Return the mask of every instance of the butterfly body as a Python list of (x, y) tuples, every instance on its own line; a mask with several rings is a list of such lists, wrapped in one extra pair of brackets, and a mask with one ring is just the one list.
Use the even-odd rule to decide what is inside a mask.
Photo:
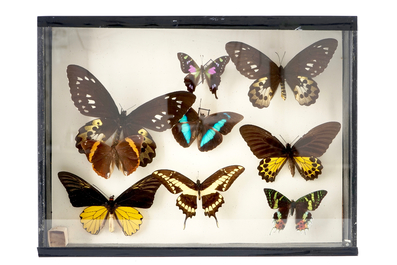
[(202, 206), (205, 216), (209, 217), (213, 216), (218, 224), (218, 222), (215, 214), (224, 202), (223, 196), (217, 191), (226, 192), (239, 175), (244, 171), (244, 167), (240, 166), (228, 166), (217, 171), (209, 177), (202, 183), (198, 180), (194, 182), (185, 176), (178, 172), (170, 170), (156, 170), (152, 175), (158, 179), (171, 193), (175, 194), (182, 193), (177, 199), (176, 204), (183, 212), (186, 215), (184, 223), (185, 228), (187, 218), (195, 216), (197, 207), (197, 199), (202, 201)]
[(223, 135), (227, 135), (237, 123), (243, 119), (243, 116), (237, 113), (231, 112), (221, 112), (212, 114), (207, 116), (199, 115), (192, 107), (172, 129), (172, 132), (176, 141), (183, 147), (189, 147), (197, 138), (198, 149), (203, 152), (209, 151), (215, 148), (223, 142)]
[(92, 234), (98, 234), (104, 226), (105, 222), (109, 219), (109, 230), (113, 232), (114, 228), (113, 219), (119, 224), (126, 236), (130, 236), (138, 231), (142, 222), (143, 217), (135, 207), (140, 208), (150, 208), (153, 203), (154, 197), (157, 190), (161, 184), (156, 178), (149, 176), (139, 181), (130, 187), (115, 199), (113, 195), (108, 199), (94, 187), (81, 178), (69, 172), (59, 172), (58, 177), (65, 188), (68, 194), (72, 206), (77, 207), (86, 207), (80, 215), (80, 220), (85, 230)]
[(240, 73), (250, 79), (255, 79), (254, 83), (250, 86), (248, 94), (250, 100), (254, 107), (262, 108), (268, 107), (279, 85), (281, 86), (281, 96), (285, 101), (286, 97), (285, 83), (287, 83), (293, 92), (296, 100), (302, 105), (308, 106), (316, 102), (320, 91), (317, 84), (312, 78), (322, 73), (327, 66), (335, 51), (338, 43), (335, 39), (324, 39), (310, 45), (299, 53), (284, 67), (278, 66), (267, 56), (258, 50), (251, 46), (241, 42), (230, 42), (226, 44), (225, 48), (231, 59)]
[(183, 91), (178, 91), (165, 94), (157, 97), (143, 104), (128, 114), (125, 110), (119, 111), (113, 99), (107, 90), (95, 76), (86, 69), (77, 65), (68, 65), (67, 72), (71, 96), (74, 104), (81, 114), (96, 118), (80, 128), (76, 138), (76, 147), (80, 153), (86, 153), (82, 147), (82, 143), (87, 140), (96, 139), (101, 141), (105, 141), (113, 135), (124, 138), (133, 135), (142, 135), (144, 138), (141, 148), (140, 166), (145, 166), (152, 161), (155, 156), (156, 145), (152, 137), (146, 129), (161, 132), (171, 128), (177, 122), (178, 122), (195, 101), (195, 96), (189, 92)]
[(325, 153), (331, 143), (338, 133), (341, 127), (340, 123), (336, 122), (329, 122), (320, 125), (314, 128), (304, 135), (292, 146), (289, 143), (285, 146), (275, 137), (269, 132), (259, 127), (252, 125), (245, 125), (240, 128), (240, 132), (243, 138), (247, 143), (253, 153), (257, 158), (262, 159), (258, 167), (259, 175), (267, 182), (272, 182), (286, 162), (289, 161), (289, 168), (293, 177), (295, 173), (295, 168), (299, 170), (300, 175), (306, 180), (315, 180), (322, 172), (323, 167), (321, 161), (317, 158)]
[(223, 73), (226, 65), (230, 60), (229, 56), (223, 56), (218, 58), (210, 63), (208, 63), (199, 67), (195, 61), (188, 55), (184, 53), (178, 53), (177, 56), (180, 62), (182, 72), (187, 74), (184, 79), (185, 86), (186, 86), (188, 91), (192, 93), (194, 92), (197, 85), (205, 80), (206, 80), (210, 90), (215, 96), (217, 99), (217, 95), (216, 93), (220, 84), (221, 79), (220, 77)]
[(297, 231), (304, 231), (309, 229), (309, 225), (312, 219), (312, 214), (308, 211), (312, 211), (316, 210), (327, 193), (327, 191), (323, 190), (316, 191), (306, 195), (302, 197), (295, 201), (294, 200), (290, 200), (285, 196), (276, 190), (270, 189), (265, 188), (264, 191), (270, 208), (274, 209), (278, 209), (278, 211), (274, 213), (273, 217), (275, 225), (273, 229), (279, 230), (279, 231), (284, 229), (288, 218), (288, 212), (292, 217), (295, 211), (295, 226)]

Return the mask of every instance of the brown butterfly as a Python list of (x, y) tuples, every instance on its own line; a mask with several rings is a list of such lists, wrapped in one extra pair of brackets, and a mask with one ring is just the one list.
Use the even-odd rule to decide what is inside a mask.
[(292, 146), (289, 143), (285, 146), (275, 137), (269, 132), (259, 127), (252, 125), (245, 125), (240, 128), (240, 132), (243, 138), (247, 143), (253, 153), (257, 158), (262, 159), (258, 167), (259, 175), (267, 182), (273, 182), (281, 169), (288, 160), (289, 166), (292, 176), (294, 176), (296, 167), (301, 176), (306, 180), (315, 180), (322, 172), (323, 167), (318, 157), (322, 156), (326, 151), (331, 143), (338, 133), (341, 127), (340, 123), (336, 122), (327, 122), (312, 129), (304, 135)]
[(115, 142), (111, 147), (102, 141), (92, 140), (86, 140), (81, 144), (89, 162), (91, 162), (93, 169), (98, 175), (107, 179), (110, 177), (115, 164), (118, 169), (122, 171), (124, 175), (129, 175), (137, 169), (140, 163), (139, 157), (144, 137), (140, 135), (132, 135), (119, 142)]
[(87, 140), (98, 139), (105, 141), (115, 134), (115, 142), (122, 135), (123, 138), (138, 134), (142, 135), (144, 139), (141, 147), (140, 166), (145, 166), (152, 161), (155, 156), (156, 145), (152, 137), (146, 129), (161, 132), (172, 128), (173, 125), (178, 122), (191, 106), (194, 102), (196, 97), (192, 94), (186, 91), (178, 91), (165, 94), (157, 97), (141, 105), (128, 114), (125, 110), (119, 111), (111, 95), (96, 77), (86, 69), (77, 65), (69, 65), (67, 68), (67, 75), (69, 82), (71, 97), (76, 107), (83, 116), (97, 117), (80, 128), (78, 134), (75, 139), (77, 147), (80, 153), (85, 153), (82, 147), (82, 143)]
[(262, 108), (268, 107), (279, 85), (281, 86), (281, 95), (284, 100), (286, 99), (285, 80), (294, 93), (295, 99), (302, 105), (308, 106), (316, 102), (320, 91), (317, 84), (312, 78), (320, 74), (324, 71), (332, 57), (336, 49), (338, 44), (337, 40), (329, 38), (321, 40), (312, 44), (300, 52), (284, 67), (278, 66), (267, 56), (258, 50), (242, 42), (230, 42), (226, 44), (225, 48), (235, 66), (241, 74), (250, 79), (255, 79), (254, 83), (250, 86), (248, 94), (250, 101), (254, 107)]

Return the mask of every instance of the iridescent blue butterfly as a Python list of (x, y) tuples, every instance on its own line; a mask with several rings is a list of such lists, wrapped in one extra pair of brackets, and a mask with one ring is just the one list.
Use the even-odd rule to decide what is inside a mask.
[(224, 137), (221, 135), (226, 135), (231, 132), (234, 126), (243, 119), (242, 115), (232, 112), (221, 112), (212, 114), (207, 116), (200, 111), (205, 109), (199, 108), (200, 116), (194, 109), (190, 108), (189, 110), (172, 129), (172, 132), (177, 142), (183, 147), (189, 147), (197, 137), (198, 149), (203, 152), (209, 151), (220, 145)]
[(180, 62), (182, 72), (187, 74), (184, 79), (184, 82), (189, 92), (193, 93), (196, 87), (200, 82), (204, 82), (204, 79), (206, 79), (210, 91), (217, 97), (216, 93), (221, 80), (220, 75), (224, 72), (226, 64), (229, 62), (230, 58), (229, 56), (223, 56), (218, 58), (213, 61), (212, 60), (204, 66), (202, 65), (199, 67), (195, 61), (188, 55), (184, 53), (178, 53), (177, 56)]

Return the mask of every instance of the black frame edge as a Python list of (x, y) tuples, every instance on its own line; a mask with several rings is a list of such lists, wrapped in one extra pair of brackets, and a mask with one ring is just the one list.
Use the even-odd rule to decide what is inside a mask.
[(112, 247), (108, 248), (104, 247), (87, 247), (69, 248), (38, 248), (39, 257), (125, 257), (176, 257), (199, 256), (217, 257), (226, 256), (358, 256), (358, 251), (357, 247), (319, 248), (236, 248), (208, 247), (202, 248), (166, 247), (162, 248), (152, 247), (133, 248), (123, 247)]
[(259, 16), (138, 16), (134, 17), (96, 16), (44, 16), (38, 18), (38, 27), (99, 27), (122, 28), (208, 28), (217, 29), (215, 28), (253, 29), (271, 29), (292, 30), (296, 29), (309, 30), (344, 30), (357, 31), (357, 17), (353, 16)]

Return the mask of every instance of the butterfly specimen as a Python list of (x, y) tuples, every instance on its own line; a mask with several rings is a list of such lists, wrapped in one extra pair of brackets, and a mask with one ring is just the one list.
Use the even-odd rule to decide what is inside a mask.
[(81, 222), (85, 230), (90, 233), (95, 235), (99, 233), (104, 226), (107, 219), (109, 219), (109, 231), (114, 232), (114, 218), (126, 236), (130, 236), (138, 231), (142, 222), (143, 216), (134, 207), (147, 209), (151, 207), (157, 190), (161, 184), (158, 180), (150, 175), (137, 182), (122, 193), (115, 200), (113, 195), (108, 199), (99, 191), (83, 179), (69, 172), (59, 172), (58, 177), (68, 193), (71, 204), (75, 207), (86, 207), (80, 215)]
[(188, 55), (184, 53), (178, 53), (177, 56), (180, 62), (182, 72), (188, 74), (184, 79), (184, 82), (189, 92), (193, 93), (196, 87), (200, 82), (204, 82), (204, 79), (206, 79), (210, 91), (214, 94), (216, 99), (217, 99), (216, 93), (220, 84), (221, 79), (220, 77), (223, 73), (225, 69), (226, 64), (229, 62), (230, 58), (229, 56), (224, 56), (220, 57), (213, 61), (212, 60), (204, 66), (202, 65), (199, 67), (195, 61)]
[(105, 178), (109, 178), (113, 170), (114, 165), (124, 173), (124, 175), (129, 175), (137, 169), (140, 163), (139, 156), (140, 156), (141, 148), (144, 137), (140, 135), (134, 135), (126, 138), (123, 141), (117, 142), (110, 146), (103, 142), (96, 140), (87, 140), (82, 142), (81, 145), (86, 154), (88, 161), (92, 163), (93, 170), (100, 176)]
[(268, 107), (279, 85), (281, 86), (281, 95), (284, 100), (286, 99), (285, 80), (293, 92), (296, 100), (302, 105), (308, 106), (316, 102), (320, 91), (316, 83), (312, 78), (320, 74), (324, 71), (331, 59), (336, 49), (338, 44), (337, 40), (329, 38), (318, 41), (312, 44), (297, 54), (285, 67), (276, 65), (270, 58), (258, 50), (242, 42), (230, 42), (226, 44), (225, 48), (239, 72), (246, 77), (250, 79), (255, 79), (254, 83), (250, 86), (248, 94), (250, 101), (254, 107), (261, 108)]
[(105, 141), (114, 134), (114, 141), (118, 141), (122, 132), (122, 139), (134, 135), (142, 135), (144, 138), (141, 148), (140, 161), (140, 166), (145, 166), (152, 161), (155, 156), (155, 151), (156, 145), (146, 128), (155, 131), (160, 132), (170, 128), (178, 122), (195, 101), (195, 96), (189, 92), (183, 91), (172, 92), (155, 98), (143, 104), (127, 115), (126, 110), (119, 111), (113, 99), (107, 90), (94, 75), (84, 68), (76, 65), (69, 65), (67, 68), (67, 76), (69, 80), (70, 93), (75, 106), (84, 116), (97, 117), (79, 129), (78, 135), (76, 137), (76, 146), (81, 154), (86, 152), (81, 146), (84, 141), (93, 139)]
[(184, 227), (185, 229), (187, 218), (196, 216), (197, 202), (197, 198), (202, 201), (202, 207), (204, 210), (204, 214), (209, 217), (213, 216), (218, 224), (215, 214), (224, 202), (223, 196), (218, 191), (222, 192), (227, 191), (239, 175), (244, 171), (244, 167), (236, 165), (232, 165), (221, 169), (215, 172), (202, 183), (198, 179), (196, 183), (180, 173), (170, 170), (158, 170), (152, 173), (152, 176), (156, 177), (171, 193), (176, 194), (183, 192), (177, 199), (176, 204), (183, 212), (186, 216), (184, 223)]
[(292, 176), (294, 176), (296, 167), (301, 176), (306, 180), (315, 180), (322, 172), (323, 166), (318, 158), (325, 153), (331, 143), (338, 133), (341, 127), (340, 123), (336, 122), (327, 122), (312, 129), (306, 134), (301, 137), (292, 147), (289, 143), (285, 146), (275, 137), (269, 132), (259, 127), (252, 125), (245, 125), (240, 128), (240, 133), (253, 153), (257, 158), (262, 159), (258, 167), (259, 175), (267, 182), (273, 182), (280, 170), (288, 160), (289, 166)]
[(327, 191), (323, 190), (319, 190), (306, 195), (302, 197), (295, 201), (294, 200), (290, 201), (289, 199), (279, 192), (275, 190), (265, 188), (264, 191), (270, 208), (274, 209), (278, 209), (278, 211), (274, 213), (273, 217), (275, 224), (274, 229), (279, 230), (283, 230), (285, 226), (287, 221), (288, 213), (289, 211), (291, 216), (292, 216), (296, 210), (295, 216), (296, 230), (300, 231), (304, 231), (308, 229), (312, 218), (312, 214), (307, 211), (312, 211), (316, 210), (327, 193)]
[[(242, 115), (232, 112), (222, 112), (216, 113), (206, 116), (202, 113), (198, 114), (194, 109), (190, 108), (188, 112), (181, 118), (179, 122), (175, 124), (172, 130), (174, 137), (179, 144), (185, 148), (190, 146), (197, 137), (198, 149), (203, 152), (209, 151), (220, 145), (224, 137), (221, 135), (227, 135), (237, 123), (243, 119)], [(199, 109), (199, 111), (203, 109)]]

